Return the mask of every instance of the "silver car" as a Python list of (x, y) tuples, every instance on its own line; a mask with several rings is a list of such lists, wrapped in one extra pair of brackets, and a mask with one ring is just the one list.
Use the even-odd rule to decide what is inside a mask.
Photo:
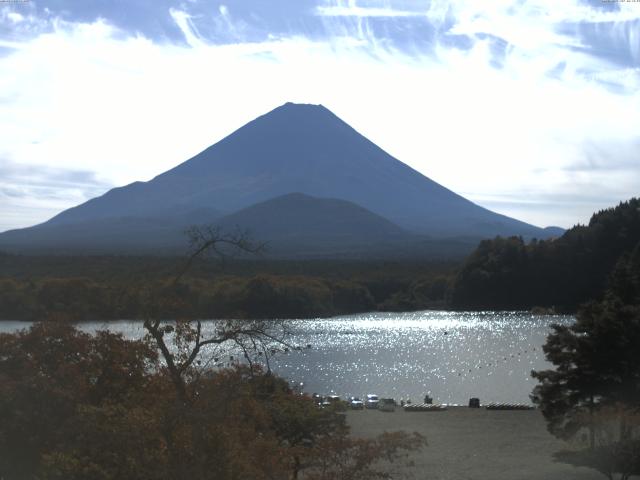
[(377, 409), (378, 407), (379, 399), (378, 395), (372, 394), (367, 394), (366, 397), (365, 407), (368, 409)]

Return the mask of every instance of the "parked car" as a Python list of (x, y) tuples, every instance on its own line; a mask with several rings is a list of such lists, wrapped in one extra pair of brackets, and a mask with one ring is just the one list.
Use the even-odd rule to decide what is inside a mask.
[(377, 409), (378, 407), (379, 399), (377, 395), (373, 394), (367, 394), (366, 398), (365, 407), (368, 409)]
[(364, 404), (362, 400), (361, 400), (357, 397), (350, 397), (349, 402), (351, 409), (355, 410), (359, 410), (364, 409)]
[(348, 404), (346, 401), (342, 401), (338, 395), (330, 395), (325, 397), (321, 405), (324, 409), (325, 408), (329, 407), (333, 409), (337, 412), (342, 412), (346, 411)]
[(396, 403), (394, 399), (390, 398), (384, 398), (379, 400), (378, 407), (380, 411), (390, 412), (394, 412), (396, 407)]

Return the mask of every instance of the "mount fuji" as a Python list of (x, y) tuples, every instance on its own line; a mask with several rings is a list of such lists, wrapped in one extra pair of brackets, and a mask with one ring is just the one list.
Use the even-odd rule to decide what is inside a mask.
[(247, 229), (276, 247), (286, 245), (289, 251), (310, 252), (323, 244), (322, 255), (330, 255), (332, 250), (376, 251), (375, 245), (429, 245), (463, 239), (471, 245), (481, 238), (516, 235), (543, 238), (560, 234), (562, 229), (543, 229), (483, 208), (433, 181), (385, 152), (323, 106), (287, 103), (252, 121), (192, 158), (146, 182), (137, 182), (111, 190), (101, 196), (64, 211), (42, 224), (0, 234), (0, 248), (10, 250), (122, 252), (177, 248), (184, 244), (183, 229), (191, 224), (217, 224)]

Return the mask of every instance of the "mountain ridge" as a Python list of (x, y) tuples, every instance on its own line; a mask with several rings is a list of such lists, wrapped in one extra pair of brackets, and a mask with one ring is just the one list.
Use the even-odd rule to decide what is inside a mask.
[[(93, 224), (101, 220), (108, 223), (122, 217), (172, 219), (201, 210), (218, 212), (217, 219), (265, 201), (295, 192), (317, 198), (343, 200), (359, 206), (410, 233), (438, 238), (459, 237), (487, 238), (499, 235), (544, 238), (558, 234), (490, 211), (465, 199), (394, 158), (321, 105), (287, 103), (255, 119), (186, 161), (146, 182), (136, 182), (113, 189), (101, 196), (64, 211), (38, 226), (22, 229), (24, 233), (66, 225)], [(205, 223), (211, 216), (192, 216), (193, 223)], [(9, 236), (15, 238), (15, 233), (0, 234), (0, 247)]]

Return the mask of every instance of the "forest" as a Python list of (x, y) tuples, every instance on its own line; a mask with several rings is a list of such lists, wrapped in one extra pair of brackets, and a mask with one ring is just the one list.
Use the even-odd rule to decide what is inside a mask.
[(634, 198), (615, 207), (595, 213), (588, 224), (575, 226), (556, 239), (526, 241), (520, 237), (484, 239), (462, 263), (449, 261), (367, 260), (276, 260), (242, 257), (205, 258), (191, 266), (179, 285), (171, 282), (188, 257), (119, 256), (33, 256), (0, 254), (0, 320), (104, 320), (145, 318), (154, 297), (170, 295), (181, 300), (157, 313), (164, 318), (311, 318), (372, 311), (408, 311), (426, 309), (478, 310), (530, 310), (538, 308), (559, 313), (573, 313), (587, 300), (601, 298), (613, 269), (620, 258), (640, 247), (640, 199)]
[(430, 262), (312, 261), (269, 261), (245, 259), (207, 259), (193, 265), (178, 286), (172, 280), (185, 262), (185, 258), (159, 257), (72, 257), (1, 255), (0, 260), (0, 320), (103, 320), (144, 318), (154, 297), (170, 295), (181, 298), (179, 304), (165, 306), (165, 310), (159, 314), (165, 318), (308, 318), (380, 310), (411, 310), (442, 307), (455, 264)]
[(575, 226), (556, 239), (526, 242), (520, 237), (500, 238), (482, 241), (460, 268), (451, 286), (449, 305), (452, 309), (471, 310), (529, 310), (535, 307), (542, 307), (556, 311), (574, 313), (581, 304), (589, 300), (602, 298), (610, 275), (616, 264), (625, 255), (640, 247), (640, 199), (634, 198), (615, 207), (594, 213), (587, 226)]

